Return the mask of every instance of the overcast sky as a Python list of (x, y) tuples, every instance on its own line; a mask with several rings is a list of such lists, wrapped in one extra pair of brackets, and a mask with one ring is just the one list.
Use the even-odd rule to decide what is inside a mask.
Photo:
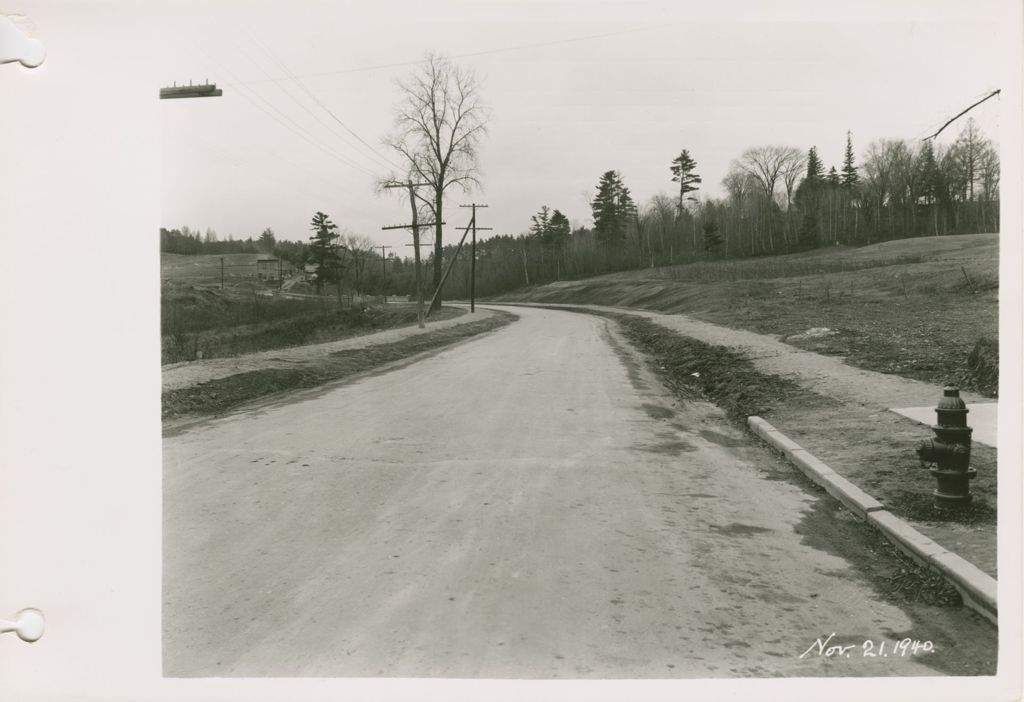
[[(700, 196), (719, 196), (728, 165), (748, 147), (773, 143), (817, 148), (827, 167), (840, 166), (847, 130), (851, 130), (858, 159), (870, 141), (884, 137), (922, 138), (975, 99), (1000, 85), (999, 24), (986, 4), (942, 5), (949, 11), (915, 12), (912, 2), (892, 8), (868, 2), (862, 10), (791, 12), (754, 18), (748, 13), (700, 12), (686, 5), (672, 11), (649, 3), (553, 4), (517, 2), (405, 4), (400, 2), (377, 7), (318, 4), (290, 6), (177, 5), (158, 19), (168, 27), (160, 56), (164, 83), (211, 80), (225, 91), (221, 98), (162, 102), (162, 224), (215, 229), (222, 238), (256, 236), (268, 226), (281, 238), (306, 239), (312, 213), (325, 210), (340, 226), (384, 244), (405, 244), (409, 235), (379, 230), (382, 225), (408, 221), (408, 206), (396, 196), (376, 196), (373, 182), (399, 160), (380, 143), (391, 128), (399, 93), (395, 84), (427, 51), (438, 51), (476, 72), (493, 117), (480, 156), (483, 192), (449, 198), (448, 232), (469, 218), (453, 206), (474, 200), (490, 205), (479, 221), (501, 234), (521, 234), (542, 204), (562, 210), (574, 224), (590, 225), (589, 199), (602, 172), (615, 168), (641, 203), (659, 192), (673, 193), (668, 163), (686, 147), (704, 180)], [(998, 98), (972, 113), (988, 134), (998, 138)], [(315, 100), (319, 100), (372, 150), (335, 122)]]

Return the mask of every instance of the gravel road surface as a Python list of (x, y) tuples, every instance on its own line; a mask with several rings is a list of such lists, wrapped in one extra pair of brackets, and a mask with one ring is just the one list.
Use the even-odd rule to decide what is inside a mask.
[[(708, 403), (676, 401), (643, 366), (604, 318), (561, 311), (517, 307), (520, 321), (396, 370), (276, 401), (200, 424), (164, 439), (164, 667), (168, 676), (385, 676), (529, 678), (635, 678), (934, 674), (926, 654), (865, 658), (864, 644), (914, 627), (905, 612), (881, 599), (851, 562), (812, 546), (795, 530), (819, 497), (785, 480), (772, 480), (768, 457)], [(814, 644), (834, 632), (851, 655), (825, 657)]]

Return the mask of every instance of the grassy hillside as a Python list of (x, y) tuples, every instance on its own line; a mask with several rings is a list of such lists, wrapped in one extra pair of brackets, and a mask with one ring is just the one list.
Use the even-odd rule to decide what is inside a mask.
[[(780, 336), (789, 343), (818, 352), (841, 355), (852, 365), (938, 383), (954, 382), (992, 396), (998, 391), (990, 368), (999, 363), (993, 352), (998, 334), (998, 237), (995, 233), (897, 240), (860, 248), (837, 247), (784, 256), (719, 262), (708, 262), (619, 273), (525, 289), (501, 296), (501, 300), (615, 305), (686, 314), (714, 323)], [(986, 366), (987, 371), (972, 370), (967, 361), (974, 350), (976, 365)]]
[[(332, 296), (294, 296), (261, 294), (251, 289), (229, 286), (224, 290), (177, 281), (163, 281), (161, 296), (162, 363), (228, 356), (257, 351), (328, 341), (416, 323), (416, 305), (398, 302), (385, 305), (341, 304)], [(431, 317), (436, 320), (461, 315), (463, 310), (446, 307)]]
[(225, 286), (244, 281), (251, 282), (256, 278), (256, 261), (262, 258), (270, 258), (264, 254), (188, 255), (161, 253), (161, 280), (196, 284), (219, 284), (221, 273), (221, 260), (223, 258)]

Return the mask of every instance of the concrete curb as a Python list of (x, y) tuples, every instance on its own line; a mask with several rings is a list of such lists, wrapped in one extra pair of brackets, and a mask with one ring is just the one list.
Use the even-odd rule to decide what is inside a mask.
[(951, 552), (913, 528), (908, 523), (884, 509), (884, 505), (836, 473), (831, 468), (787, 437), (762, 418), (752, 415), (748, 420), (749, 428), (763, 440), (781, 452), (813, 482), (822, 487), (859, 517), (878, 530), (899, 549), (921, 565), (929, 568), (941, 575), (961, 594), (965, 605), (977, 612), (994, 624), (998, 624), (997, 595), (997, 581), (955, 553)]

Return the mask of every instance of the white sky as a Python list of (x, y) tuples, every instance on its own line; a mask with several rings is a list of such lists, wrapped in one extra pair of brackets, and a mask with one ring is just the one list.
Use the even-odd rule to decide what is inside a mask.
[[(769, 14), (770, 21), (722, 21), (752, 14), (662, 8), (648, 3), (590, 5), (495, 2), (481, 4), (435, 3), (428, 8), (398, 2), (378, 7), (318, 4), (292, 8), (183, 5), (167, 16), (161, 67), (164, 83), (210, 80), (225, 90), (221, 98), (162, 102), (162, 225), (214, 228), (222, 238), (254, 236), (270, 226), (279, 238), (306, 239), (311, 214), (322, 209), (343, 227), (385, 244), (405, 244), (408, 234), (380, 231), (380, 226), (407, 221), (408, 206), (396, 197), (374, 195), (374, 174), (387, 174), (388, 164), (346, 132), (284, 73), (302, 76), (305, 86), (352, 130), (387, 158), (398, 159), (379, 143), (391, 128), (397, 78), (410, 73), (414, 62), (433, 49), (453, 57), (460, 64), (476, 70), (493, 115), (481, 155), (484, 192), (450, 198), (446, 229), (452, 238), (468, 213), (452, 206), (475, 199), (491, 206), (479, 219), (503, 235), (524, 232), (541, 204), (563, 210), (574, 224), (591, 223), (588, 201), (602, 172), (617, 169), (638, 201), (672, 189), (668, 163), (685, 147), (697, 161), (705, 195), (719, 196), (728, 164), (749, 146), (778, 143), (805, 148), (816, 144), (827, 167), (841, 163), (847, 129), (852, 130), (858, 158), (871, 140), (883, 137), (921, 138), (1000, 82), (999, 23), (985, 5), (962, 3), (948, 11), (915, 11), (913, 2), (892, 8), (869, 3), (837, 22), (835, 9)], [(998, 138), (999, 98), (972, 112), (987, 133)]]

